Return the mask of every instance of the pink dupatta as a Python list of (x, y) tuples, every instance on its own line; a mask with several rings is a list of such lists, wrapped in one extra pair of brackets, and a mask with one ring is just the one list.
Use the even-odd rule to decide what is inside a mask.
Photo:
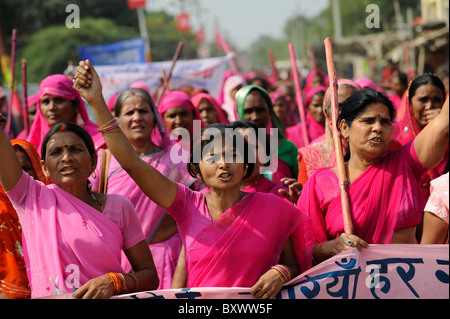
[[(393, 123), (393, 133), (391, 139), (395, 140), (404, 145), (414, 139), (420, 132), (416, 125), (414, 117), (412, 111), (412, 107), (410, 103), (406, 91), (402, 99), (402, 104), (400, 108), (399, 113), (397, 116), (399, 122)], [(422, 192), (425, 199), (429, 198), (430, 192), (430, 181), (440, 176), (443, 172), (449, 158), (449, 147), (447, 146), (443, 159), (438, 165), (431, 169), (430, 169), (423, 175), (421, 183), (422, 187)]]
[(191, 100), (194, 106), (197, 110), (198, 112), (198, 109), (200, 102), (204, 99), (208, 100), (211, 104), (216, 112), (219, 123), (227, 124), (229, 122), (228, 121), (224, 112), (218, 103), (210, 94), (206, 93), (199, 93), (192, 97)]
[(59, 74), (49, 76), (42, 81), (39, 87), (38, 94), (38, 102), (35, 120), (31, 126), (27, 139), (30, 142), (35, 146), (40, 155), (41, 149), (41, 144), (44, 137), (51, 127), (46, 121), (40, 110), (41, 106), (40, 105), (42, 97), (47, 94), (70, 100), (77, 100), (79, 106), (78, 111), (78, 115), (76, 119), (76, 123), (84, 128), (92, 137), (96, 149), (106, 148), (106, 144), (101, 133), (97, 131), (98, 126), (90, 120), (84, 103), (79, 93), (72, 87), (73, 83), (67, 76)]
[(179, 185), (177, 197), (169, 211), (177, 222), (186, 248), (186, 267), (188, 275), (187, 287), (250, 287), (273, 265), (278, 263), (281, 251), (287, 239), (291, 237), (296, 255), (302, 272), (310, 268), (312, 264), (312, 254), (314, 239), (310, 229), (309, 219), (296, 208), (278, 197), (271, 194), (259, 193), (246, 193), (244, 197), (213, 222), (208, 210), (205, 197), (201, 193), (192, 191)]
[[(305, 98), (304, 104), (306, 107), (306, 124), (307, 132), (310, 142), (325, 134), (325, 126), (315, 121), (308, 110), (308, 106), (312, 99), (315, 94), (322, 92), (325, 94), (327, 88), (323, 86), (317, 86), (309, 89)], [(298, 123), (297, 125), (289, 127), (285, 129), (286, 138), (291, 141), (299, 148), (306, 146), (302, 137), (302, 127), (305, 123)]]
[[(126, 196), (132, 203), (136, 211), (141, 224), (145, 239), (151, 250), (160, 281), (158, 289), (170, 289), (172, 280), (182, 243), (178, 233), (162, 243), (149, 244), (159, 227), (167, 212), (165, 209), (159, 206), (145, 195), (142, 191), (128, 174), (120, 165), (112, 155), (107, 180), (109, 194), (120, 194)], [(195, 179), (188, 173), (186, 164), (182, 162), (175, 164), (170, 158), (170, 150), (161, 150), (163, 151), (154, 152), (141, 156), (141, 159), (150, 164), (162, 174), (173, 181), (181, 183), (188, 186), (193, 183)], [(122, 266), (125, 272), (131, 272), (131, 266), (126, 256), (122, 253)], [(91, 179), (93, 189), (97, 188), (99, 183), (98, 179)], [(100, 176), (101, 164), (101, 155), (96, 169), (97, 175)]]
[[(393, 150), (385, 154), (382, 159), (372, 165), (353, 181), (349, 188), (349, 193), (351, 204), (354, 234), (360, 237), (370, 244), (389, 244), (395, 230), (415, 226), (420, 223), (423, 208), (425, 203), (420, 193), (420, 177), (426, 169), (419, 161), (415, 152), (413, 142)], [(319, 168), (311, 177), (305, 185), (298, 203), (299, 209), (305, 212), (312, 220), (313, 230), (317, 243), (336, 238), (344, 232), (342, 212), (338, 178), (331, 168)]]
[(91, 279), (103, 275), (107, 272), (123, 272), (120, 262), (120, 254), (122, 249), (127, 249), (142, 241), (143, 237), (140, 225), (131, 203), (122, 196), (118, 195), (109, 195), (102, 213), (70, 194), (54, 184), (46, 186), (30, 177), (26, 173), (22, 173), (20, 180), (7, 194), (18, 213), (23, 230), (24, 257), (27, 265), (27, 273), (30, 283), (32, 297), (55, 295), (72, 292)]

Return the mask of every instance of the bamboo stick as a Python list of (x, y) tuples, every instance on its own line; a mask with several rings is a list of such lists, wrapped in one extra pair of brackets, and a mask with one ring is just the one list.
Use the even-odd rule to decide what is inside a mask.
[(295, 87), (296, 95), (296, 100), (300, 117), (300, 120), (302, 124), (302, 135), (304, 142), (304, 146), (307, 146), (309, 143), (309, 137), (308, 137), (306, 124), (305, 113), (302, 97), (299, 79), (298, 69), (297, 68), (295, 52), (292, 43), (289, 43), (289, 48), (292, 67)]
[(337, 168), (341, 198), (342, 211), (344, 224), (344, 232), (348, 234), (353, 234), (353, 227), (350, 204), (349, 191), (349, 184), (345, 167), (343, 152), (341, 142), (341, 137), (337, 127), (338, 107), (338, 86), (335, 74), (335, 67), (333, 57), (331, 38), (326, 38), (324, 42), (325, 46), (327, 66), (331, 92), (330, 96), (331, 102), (332, 128), (336, 157)]

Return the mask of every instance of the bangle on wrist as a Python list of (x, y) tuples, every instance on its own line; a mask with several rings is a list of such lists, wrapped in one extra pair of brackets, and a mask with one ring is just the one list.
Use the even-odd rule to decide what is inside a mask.
[(124, 287), (124, 278), (122, 274), (110, 272), (105, 274), (106, 275), (110, 278), (113, 284), (114, 288), (114, 294), (119, 294)]

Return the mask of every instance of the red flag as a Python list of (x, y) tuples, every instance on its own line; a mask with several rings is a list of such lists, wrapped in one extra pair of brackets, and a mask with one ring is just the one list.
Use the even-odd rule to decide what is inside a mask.
[(205, 33), (204, 29), (202, 29), (198, 30), (195, 34), (195, 38), (197, 43), (203, 43), (205, 40)]
[(144, 8), (146, 5), (146, 0), (127, 0), (127, 4), (129, 9), (133, 9)]
[(178, 15), (176, 20), (177, 24), (177, 30), (181, 32), (185, 32), (190, 31), (190, 23), (189, 18), (190, 18), (188, 13), (182, 13)]

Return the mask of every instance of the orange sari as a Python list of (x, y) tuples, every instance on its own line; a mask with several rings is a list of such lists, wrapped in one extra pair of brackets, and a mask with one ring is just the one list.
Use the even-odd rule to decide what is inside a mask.
[[(10, 201), (0, 186), (0, 292), (13, 299), (23, 299), (30, 298), (30, 290), (22, 248), (22, 230), (18, 216)], [(40, 162), (40, 158), (34, 146), (30, 143), (23, 140), (16, 139), (11, 141), (12, 145), (18, 145), (26, 152), (39, 179), (43, 182), (47, 184), (49, 183), (42, 170)]]

